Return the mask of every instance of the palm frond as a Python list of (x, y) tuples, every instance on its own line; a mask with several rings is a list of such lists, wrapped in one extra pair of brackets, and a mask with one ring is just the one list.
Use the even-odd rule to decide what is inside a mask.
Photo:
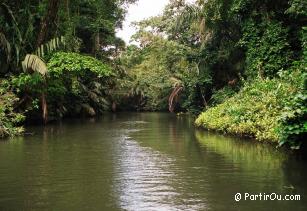
[(174, 88), (178, 86), (183, 86), (183, 84), (182, 80), (181, 80), (178, 78), (174, 77), (170, 77), (170, 81), (172, 84)]
[(0, 48), (4, 49), (5, 55), (6, 53), (7, 62), (9, 62), (11, 58), (11, 46), (10, 44), (3, 33), (0, 32)]
[(19, 29), (18, 24), (15, 17), (13, 12), (7, 4), (3, 3), (1, 4), (2, 8), (4, 8), (7, 12), (7, 13), (9, 16), (12, 22), (14, 30), (16, 31), (17, 36), (20, 43), (24, 42), (23, 41), (20, 30)]
[(47, 68), (46, 64), (39, 56), (31, 54), (27, 54), (24, 60), (23, 62), (22, 60), (22, 67), (25, 72), (37, 72), (44, 76), (47, 74)]
[(206, 24), (206, 15), (204, 10), (204, 6), (188, 5), (187, 5), (177, 19), (176, 30), (177, 31), (181, 31), (183, 26), (184, 28), (185, 23), (192, 23), (193, 28), (194, 28), (198, 31), (199, 35), (201, 38), (202, 42), (209, 40), (212, 33), (211, 34)]
[(177, 24), (176, 24), (177, 30), (181, 29), (179, 28), (184, 25), (184, 23), (188, 22), (190, 22), (188, 23), (197, 21), (201, 18), (202, 14), (201, 8), (194, 5), (186, 5), (186, 6), (182, 12), (179, 16), (177, 20)]
[(183, 87), (181, 86), (176, 86), (173, 90), (170, 96), (169, 97), (169, 110), (172, 114), (174, 112), (175, 106), (178, 100), (178, 96), (183, 89)]
[(38, 47), (34, 53), (35, 54), (40, 57), (42, 58), (47, 54), (52, 52), (53, 51), (58, 50), (65, 47), (66, 44), (65, 39), (62, 35), (61, 37), (57, 37), (52, 39), (46, 43), (45, 43)]

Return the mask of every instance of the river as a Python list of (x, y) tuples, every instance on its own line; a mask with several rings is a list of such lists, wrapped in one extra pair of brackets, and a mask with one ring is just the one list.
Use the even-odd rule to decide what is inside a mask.
[[(76, 210), (142, 210), (146, 211), (155, 210), (159, 211), (170, 210), (307, 210), (307, 173), (306, 162), (268, 144), (216, 134), (196, 129), (193, 125), (193, 118), (186, 116), (180, 116), (164, 113), (119, 113), (117, 114), (107, 114), (98, 119), (67, 120), (45, 126), (33, 126), (26, 128), (32, 135), (0, 141), (0, 210), (53, 210), (57, 211)], [(246, 193), (269, 195), (274, 198), (274, 194), (283, 196), (288, 195), (300, 195), (300, 200), (291, 201), (279, 200), (244, 198)], [(237, 202), (234, 197), (236, 193), (241, 193), (241, 200)]]

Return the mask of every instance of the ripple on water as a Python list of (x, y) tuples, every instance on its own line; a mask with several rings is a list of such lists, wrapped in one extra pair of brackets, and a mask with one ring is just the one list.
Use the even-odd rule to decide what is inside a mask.
[(174, 163), (175, 159), (169, 157), (163, 154), (154, 151), (150, 148), (140, 146), (137, 142), (126, 136), (121, 141), (121, 153), (118, 157), (117, 162), (117, 170), (115, 181), (117, 194), (119, 194), (120, 206), (125, 210), (200, 210), (200, 208), (204, 209), (205, 205), (201, 199), (199, 199), (194, 195), (189, 197), (180, 192), (180, 187), (182, 184), (182, 180), (176, 176), (176, 170), (178, 170)]

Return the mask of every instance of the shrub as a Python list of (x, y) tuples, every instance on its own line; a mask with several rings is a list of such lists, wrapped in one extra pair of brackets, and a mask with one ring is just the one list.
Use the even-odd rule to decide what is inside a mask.
[(11, 92), (10, 86), (8, 81), (0, 79), (0, 138), (17, 135), (23, 132), (23, 127), (22, 127), (17, 126), (24, 120), (24, 116), (20, 113), (14, 111), (14, 106), (18, 100), (18, 99), (12, 91)]
[(225, 87), (216, 91), (214, 91), (210, 100), (210, 105), (217, 105), (222, 103), (229, 98), (233, 96), (236, 92), (237, 91), (233, 88), (229, 86), (225, 86)]
[(251, 83), (245, 85), (243, 89), (239, 93), (228, 99), (223, 103), (209, 109), (200, 115), (195, 122), (197, 126), (201, 126), (206, 128), (235, 134), (253, 137), (259, 140), (268, 140), (276, 143), (279, 139), (279, 135), (277, 129), (280, 125), (279, 118), (286, 109), (286, 104), (298, 90), (297, 84), (292, 81), (289, 81), (281, 79), (268, 79), (262, 80), (258, 79)]
[[(297, 61), (292, 68), (292, 73), (286, 74), (281, 75), (283, 78), (291, 83), (295, 83), (299, 84), (297, 93), (287, 98), (285, 104), (285, 108), (279, 120), (280, 124), (279, 129), (278, 127), (280, 141), (279, 145), (287, 144), (293, 149), (299, 149), (302, 142), (307, 133), (307, 81), (307, 77), (306, 56), (301, 61)], [(305, 55), (307, 53), (305, 49)]]
[(87, 71), (94, 73), (98, 75), (98, 77), (105, 77), (113, 75), (112, 73), (112, 69), (107, 65), (96, 59), (90, 56), (87, 56), (76, 53), (71, 53), (59, 52), (54, 54), (53, 54), (51, 58), (48, 63), (48, 70), (50, 74), (56, 75), (63, 76), (63, 74), (71, 73), (74, 75), (83, 75), (88, 73)]

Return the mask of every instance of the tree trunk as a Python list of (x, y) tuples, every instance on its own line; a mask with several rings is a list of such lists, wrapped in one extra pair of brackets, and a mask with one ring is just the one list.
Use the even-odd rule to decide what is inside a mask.
[(69, 7), (70, 3), (69, 0), (66, 0), (66, 10), (68, 19), (70, 22), (70, 11)]
[(113, 102), (112, 105), (112, 112), (116, 112), (116, 107), (117, 107), (115, 102)]
[(94, 42), (92, 50), (93, 56), (94, 54), (96, 58), (98, 54), (98, 53), (100, 50), (100, 34), (98, 31), (94, 36)]
[(47, 38), (48, 40), (48, 32), (53, 31), (50, 29), (52, 29), (56, 19), (60, 4), (60, 0), (49, 0), (45, 16), (42, 20), (40, 26), (40, 30), (38, 35), (37, 42), (36, 46), (38, 47), (46, 41)]
[(41, 95), (42, 109), (42, 113), (43, 111), (42, 116), (44, 124), (46, 124), (48, 120), (48, 110), (46, 98), (46, 94), (43, 92)]
[[(37, 40), (36, 47), (40, 47), (43, 43), (47, 41), (49, 33), (53, 30), (53, 25), (54, 27), (55, 23), (59, 9), (60, 4), (60, 0), (49, 0), (45, 16), (42, 20), (40, 25), (40, 29)], [(45, 91), (43, 91), (41, 95), (42, 111), (42, 116), (44, 124), (46, 124), (48, 120), (48, 108)], [(44, 86), (46, 86), (46, 80), (45, 82)]]

